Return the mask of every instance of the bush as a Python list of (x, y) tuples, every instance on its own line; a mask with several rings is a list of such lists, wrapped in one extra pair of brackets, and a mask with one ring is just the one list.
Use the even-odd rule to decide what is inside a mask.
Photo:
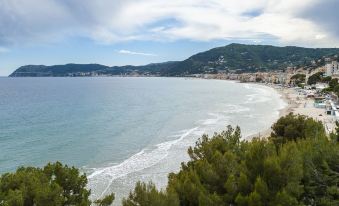
[(102, 199), (101, 199), (94, 201), (95, 204), (99, 206), (108, 206), (112, 204), (115, 198), (115, 196), (112, 192), (112, 194), (108, 195)]
[(332, 79), (332, 77), (331, 76), (327, 76), (327, 77), (322, 78), (322, 82), (327, 83), (329, 83)]
[(129, 199), (123, 199), (123, 206), (172, 206), (179, 205), (179, 200), (175, 193), (170, 192), (170, 191), (166, 193), (167, 192), (158, 191), (153, 183), (147, 183), (149, 184), (138, 182), (133, 192), (131, 192), (128, 198)]
[(310, 85), (316, 84), (317, 82), (321, 82), (322, 80), (322, 78), (323, 72), (320, 72), (316, 73), (312, 75), (308, 78), (307, 84)]
[(326, 134), (323, 124), (320, 122), (302, 115), (295, 115), (291, 113), (281, 118), (274, 124), (273, 123), (272, 129), (271, 138), (275, 144), (282, 144), (292, 140), (297, 141), (298, 139), (315, 138), (319, 137), (324, 138)]
[(91, 202), (89, 199), (90, 191), (86, 188), (87, 182), (86, 174), (80, 174), (79, 170), (73, 167), (68, 167), (67, 165), (63, 165), (59, 162), (52, 164), (50, 163), (43, 168), (23, 167), (18, 168), (16, 172), (3, 174), (0, 178), (0, 206), (72, 206), (90, 206)]
[(331, 81), (329, 83), (329, 87), (333, 89), (334, 88), (338, 85), (338, 79), (331, 79)]
[(300, 85), (304, 83), (305, 83), (306, 75), (304, 74), (296, 74), (291, 77), (291, 81), (293, 81), (296, 85)]

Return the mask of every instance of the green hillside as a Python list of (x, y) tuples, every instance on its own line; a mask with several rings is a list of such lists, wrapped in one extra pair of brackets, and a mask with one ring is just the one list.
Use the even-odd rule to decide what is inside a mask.
[(324, 57), (331, 56), (339, 54), (339, 49), (333, 48), (328, 49), (326, 48), (317, 49), (297, 47), (290, 46), (286, 47), (279, 47), (263, 45), (253, 45), (231, 44), (227, 46), (215, 48), (205, 52), (199, 53), (179, 63), (173, 68), (166, 71), (167, 74), (172, 75), (179, 75), (185, 73), (189, 74), (196, 73), (204, 73), (215, 70), (239, 70), (239, 72), (249, 72), (261, 70), (280, 70), (290, 66), (308, 66), (312, 65), (312, 61), (321, 59)]
[(94, 74), (101, 75), (129, 75), (133, 74), (165, 76), (182, 76), (201, 73), (215, 73), (220, 70), (225, 71), (231, 71), (239, 73), (244, 72), (266, 71), (273, 70), (282, 70), (289, 66), (296, 67), (316, 67), (324, 64), (324, 57), (332, 57), (339, 54), (339, 49), (335, 48), (306, 48), (290, 46), (284, 47), (278, 47), (266, 45), (255, 45), (231, 44), (223, 47), (219, 47), (203, 52), (194, 55), (183, 61), (177, 61), (144, 65), (142, 66), (115, 66), (111, 67), (97, 64), (72, 64), (48, 66), (40, 65), (29, 65), (20, 67), (9, 76), (13, 77), (33, 76), (93, 76)]

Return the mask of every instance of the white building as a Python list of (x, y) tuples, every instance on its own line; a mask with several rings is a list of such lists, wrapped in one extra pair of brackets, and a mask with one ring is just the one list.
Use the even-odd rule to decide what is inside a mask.
[(327, 63), (325, 67), (326, 67), (326, 75), (329, 76), (335, 75), (339, 75), (339, 65), (337, 61), (332, 61), (331, 63)]

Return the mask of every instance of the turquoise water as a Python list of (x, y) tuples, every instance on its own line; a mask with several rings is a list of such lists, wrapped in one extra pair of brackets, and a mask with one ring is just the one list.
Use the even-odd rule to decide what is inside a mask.
[(0, 78), (0, 173), (11, 171), (22, 165), (42, 166), (51, 161), (58, 161), (79, 167), (89, 175), (89, 186), (93, 192), (93, 198), (99, 197), (104, 194), (113, 191), (117, 193), (118, 200), (129, 191), (137, 180), (147, 181), (151, 180), (161, 187), (165, 186), (167, 173), (178, 170), (181, 162), (187, 160), (186, 150), (188, 146), (192, 145), (202, 133), (211, 133), (223, 129), (228, 124), (241, 126), (244, 136), (269, 128), (272, 122), (278, 118), (278, 112), (284, 105), (278, 94), (272, 88), (251, 84), (242, 84), (228, 81), (174, 78)]

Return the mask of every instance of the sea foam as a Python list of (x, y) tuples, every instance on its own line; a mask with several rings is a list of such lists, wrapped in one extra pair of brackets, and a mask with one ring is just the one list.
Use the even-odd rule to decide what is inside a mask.
[(175, 144), (181, 141), (186, 137), (192, 133), (197, 131), (198, 127), (190, 129), (183, 132), (178, 139), (173, 140), (165, 142), (155, 145), (155, 148), (144, 149), (117, 165), (101, 168), (94, 169), (94, 172), (88, 176), (89, 182), (89, 187), (92, 190), (93, 198), (100, 198), (108, 192), (111, 185), (114, 180), (118, 178), (122, 177), (134, 172), (140, 171), (146, 168), (148, 168), (158, 163), (168, 155), (168, 150)]
[[(129, 180), (129, 182), (142, 176), (134, 176), (139, 173), (145, 171), (144, 175), (149, 177), (152, 180), (159, 180), (159, 177), (156, 177), (158, 171), (156, 172), (148, 168), (154, 168), (167, 163), (169, 161), (173, 161), (173, 153), (177, 154), (177, 148), (186, 148), (182, 151), (184, 154), (188, 146), (194, 145), (194, 143), (200, 136), (208, 131), (217, 131), (231, 121), (234, 121), (234, 118), (241, 117), (248, 119), (252, 119), (256, 118), (257, 114), (248, 113), (252, 111), (253, 104), (266, 102), (270, 100), (274, 91), (268, 88), (256, 85), (245, 84), (244, 87), (251, 90), (254, 93), (245, 95), (244, 101), (237, 104), (221, 104), (219, 105), (221, 109), (209, 113), (207, 118), (196, 122), (196, 127), (182, 131), (179, 135), (175, 135), (176, 139), (157, 144), (154, 146), (146, 148), (135, 154), (124, 161), (117, 165), (109, 166), (101, 168), (92, 168), (92, 173), (88, 176), (89, 182), (89, 187), (92, 192), (92, 199), (96, 199), (113, 191), (113, 186), (116, 182), (128, 178), (133, 177), (133, 180)], [(161, 178), (166, 178), (166, 175), (162, 175)], [(180, 162), (178, 159), (178, 167), (180, 166)], [(172, 170), (165, 173), (172, 172), (174, 171)], [(281, 102), (279, 107), (282, 107)], [(147, 174), (151, 171), (152, 174)], [(245, 134), (250, 132), (249, 130)]]

